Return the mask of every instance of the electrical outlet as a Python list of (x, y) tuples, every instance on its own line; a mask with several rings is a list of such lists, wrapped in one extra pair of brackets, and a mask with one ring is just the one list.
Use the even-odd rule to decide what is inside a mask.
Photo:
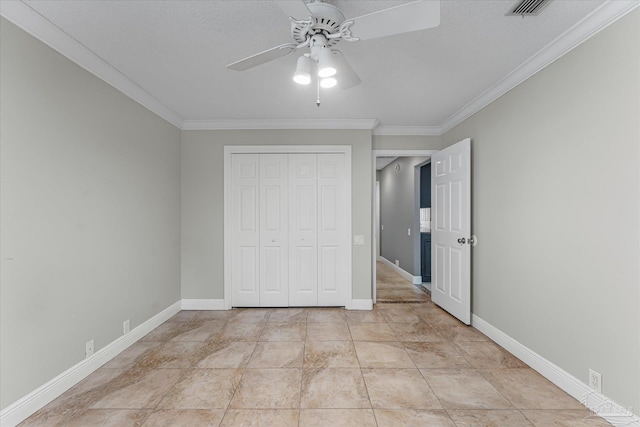
[(594, 369), (589, 369), (589, 386), (593, 389), (599, 392), (602, 392), (602, 378), (601, 374), (596, 371), (592, 370)]
[(85, 350), (85, 358), (87, 358), (93, 355), (94, 353), (94, 338), (86, 343)]
[(128, 319), (123, 322), (123, 334), (125, 335), (129, 333), (130, 329), (130, 320)]
[(411, 230), (412, 229), (408, 228), (408, 236), (411, 236)]

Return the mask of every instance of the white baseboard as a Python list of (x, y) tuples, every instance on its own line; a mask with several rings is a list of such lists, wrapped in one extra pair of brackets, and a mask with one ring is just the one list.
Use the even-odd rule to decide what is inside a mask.
[(351, 304), (352, 305), (348, 308), (351, 310), (372, 310), (373, 308), (373, 300), (371, 299), (352, 299)]
[[(226, 310), (224, 299), (181, 299), (181, 310)], [(373, 310), (373, 301), (370, 299), (351, 299), (351, 305), (346, 308), (352, 310)]]
[(225, 299), (182, 299), (181, 304), (181, 310), (226, 310), (225, 303)]
[(132, 330), (127, 334), (122, 336), (96, 352), (93, 356), (83, 360), (22, 398), (0, 411), (0, 426), (5, 427), (12, 427), (18, 424), (62, 394), (143, 337), (164, 322), (180, 311), (182, 302), (178, 301)]
[(531, 367), (557, 386), (579, 401), (596, 414), (615, 426), (640, 427), (640, 418), (628, 410), (600, 393), (594, 391), (586, 384), (567, 372), (477, 316), (472, 313), (472, 325), (481, 332)]
[(378, 260), (382, 262), (386, 265), (391, 268), (403, 277), (408, 280), (412, 282), (412, 284), (422, 284), (422, 276), (414, 276), (411, 274), (383, 257), (379, 257)]

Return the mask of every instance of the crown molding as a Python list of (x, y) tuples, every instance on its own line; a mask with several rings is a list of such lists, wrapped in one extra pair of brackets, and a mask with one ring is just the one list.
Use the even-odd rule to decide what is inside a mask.
[(546, 46), (508, 74), (498, 82), (448, 118), (438, 127), (443, 134), (447, 132), (498, 98), (570, 51), (625, 15), (640, 6), (640, 0), (608, 0), (595, 10), (555, 39)]
[(23, 2), (18, 0), (1, 0), (0, 5), (0, 15), (31, 35), (46, 44), (89, 72), (93, 74), (165, 120), (178, 128), (182, 127), (183, 118), (95, 54), (56, 26)]
[(182, 124), (182, 130), (271, 130), (294, 129), (314, 129), (329, 130), (333, 129), (350, 130), (373, 130), (378, 124), (378, 119), (256, 119), (252, 120), (234, 119), (228, 119), (224, 120), (185, 120)]
[(438, 136), (443, 133), (440, 126), (378, 126), (373, 130), (373, 135), (387, 135), (400, 136), (404, 135), (421, 136)]

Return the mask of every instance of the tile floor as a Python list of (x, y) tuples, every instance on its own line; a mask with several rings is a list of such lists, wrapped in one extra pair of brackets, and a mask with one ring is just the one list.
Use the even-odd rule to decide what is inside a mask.
[(21, 426), (318, 426), (424, 426), (569, 427), (610, 425), (600, 419), (589, 417), (589, 410), (473, 328), (465, 326), (430, 302), (410, 304), (377, 304), (373, 311), (348, 311), (330, 308), (238, 309), (227, 311), (182, 311), (24, 422)]
[(411, 282), (401, 276), (385, 264), (378, 261), (376, 264), (377, 302), (425, 302), (430, 300), (429, 295), (417, 286), (412, 285)]

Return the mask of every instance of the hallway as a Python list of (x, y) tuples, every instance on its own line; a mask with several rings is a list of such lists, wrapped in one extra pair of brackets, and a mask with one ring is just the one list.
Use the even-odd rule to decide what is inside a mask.
[(430, 302), (430, 294), (425, 290), (413, 284), (382, 262), (378, 261), (376, 264), (377, 268), (376, 273), (376, 285), (377, 293), (376, 297), (377, 303), (423, 303)]

